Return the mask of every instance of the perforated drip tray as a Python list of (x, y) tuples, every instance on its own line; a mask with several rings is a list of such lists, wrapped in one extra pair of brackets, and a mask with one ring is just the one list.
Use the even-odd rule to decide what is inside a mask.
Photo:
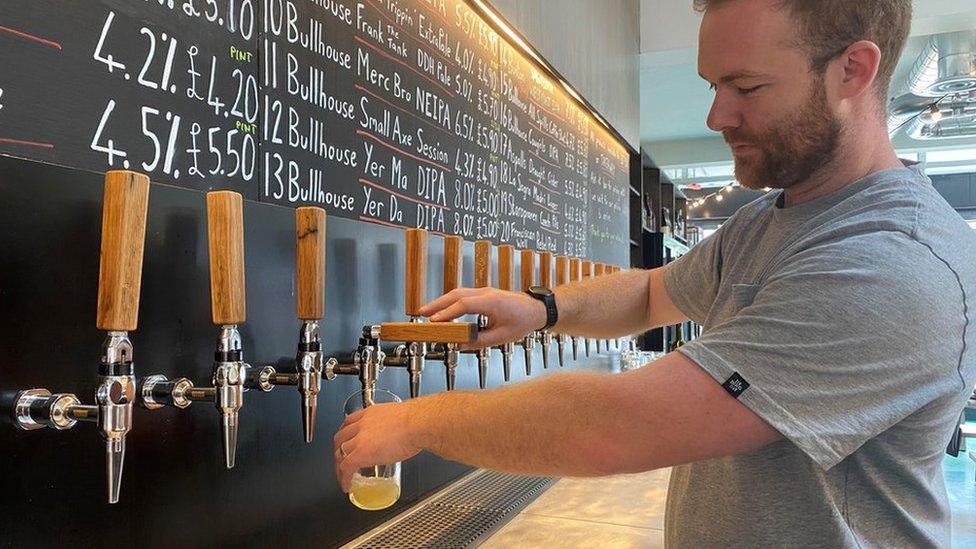
[(488, 471), (476, 471), (421, 502), (414, 507), (344, 546), (343, 549), (461, 548), (477, 546), (512, 519), (522, 509), (555, 483), (556, 479), (512, 475)]

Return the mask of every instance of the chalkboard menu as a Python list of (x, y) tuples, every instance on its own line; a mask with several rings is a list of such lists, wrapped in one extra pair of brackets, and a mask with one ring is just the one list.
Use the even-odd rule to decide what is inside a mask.
[(286, 205), (319, 205), (331, 214), (383, 225), (421, 227), (436, 232), (605, 261), (622, 256), (627, 246), (628, 151), (539, 64), (503, 37), (465, 0), (3, 0), (0, 11), (0, 153), (94, 171), (127, 168), (150, 174), (154, 182), (201, 190), (232, 189), (253, 200)]

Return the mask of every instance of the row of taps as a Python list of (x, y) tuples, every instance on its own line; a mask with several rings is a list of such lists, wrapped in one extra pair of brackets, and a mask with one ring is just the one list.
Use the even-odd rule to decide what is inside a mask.
[[(243, 202), (240, 194), (228, 191), (214, 191), (206, 195), (212, 319), (218, 330), (211, 381), (201, 386), (186, 377), (170, 378), (155, 373), (136, 381), (132, 345), (127, 333), (136, 330), (150, 183), (147, 175), (122, 170), (105, 173), (96, 328), (107, 333), (102, 349), (94, 405), (83, 405), (76, 395), (37, 388), (20, 391), (15, 398), (13, 414), (17, 428), (31, 430), (49, 427), (60, 431), (74, 427), (79, 421), (97, 423), (105, 441), (108, 502), (118, 503), (128, 431), (132, 428), (132, 407), (138, 399), (149, 411), (167, 407), (185, 409), (195, 402), (211, 402), (220, 414), (223, 452), (227, 469), (235, 466), (240, 413), (246, 391), (267, 392), (280, 385), (298, 388), (305, 441), (312, 443), (322, 379), (333, 380), (340, 375), (357, 375), (368, 399), (375, 389), (378, 374), (388, 367), (403, 368), (409, 375), (411, 398), (420, 395), (422, 375), (426, 360), (440, 360), (445, 365), (447, 390), (454, 390), (460, 354), (476, 355), (480, 388), (486, 387), (490, 348), (462, 352), (460, 346), (476, 342), (479, 329), (487, 325), (488, 319), (480, 316), (476, 322), (423, 322), (419, 312), (425, 301), (427, 262), (427, 231), (420, 229), (406, 229), (405, 300), (406, 321), (364, 325), (356, 350), (340, 358), (324, 356), (319, 322), (325, 315), (326, 211), (316, 207), (296, 208), (296, 312), (302, 322), (293, 372), (279, 372), (274, 366), (252, 366), (244, 361), (243, 342), (238, 326), (245, 322)], [(620, 268), (567, 257), (521, 250), (521, 290), (534, 286), (538, 269), (540, 286), (549, 288), (615, 272)], [(570, 339), (573, 360), (578, 360), (579, 338), (541, 330), (495, 348), (502, 356), (504, 381), (511, 380), (511, 359), (516, 345), (523, 349), (526, 375), (531, 375), (535, 347), (541, 344), (543, 367), (548, 368), (553, 340), (557, 344), (559, 365), (563, 367), (565, 347)], [(444, 294), (461, 286), (462, 237), (444, 236)], [(488, 241), (475, 242), (474, 287), (491, 287), (492, 244)], [(511, 245), (497, 246), (497, 288), (514, 291), (515, 251)], [(590, 355), (590, 339), (583, 339), (584, 353)], [(385, 348), (381, 342), (398, 344)], [(599, 339), (595, 351), (601, 352)]]

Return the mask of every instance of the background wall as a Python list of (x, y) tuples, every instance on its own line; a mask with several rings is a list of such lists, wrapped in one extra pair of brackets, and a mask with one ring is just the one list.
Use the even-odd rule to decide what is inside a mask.
[(640, 147), (639, 128), (639, 98), (638, 91), (640, 40), (640, 0), (493, 0), (492, 4), (524, 35), (563, 76), (569, 80), (596, 109), (600, 111), (636, 151)]

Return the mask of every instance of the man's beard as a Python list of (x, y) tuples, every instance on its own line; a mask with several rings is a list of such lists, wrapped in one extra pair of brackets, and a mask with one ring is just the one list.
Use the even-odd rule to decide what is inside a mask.
[(816, 172), (831, 162), (836, 155), (843, 129), (843, 125), (831, 111), (827, 102), (823, 79), (819, 78), (814, 82), (810, 99), (802, 109), (787, 116), (757, 136), (751, 136), (731, 130), (725, 134), (726, 141), (732, 143), (745, 143), (756, 147), (760, 152), (755, 157), (735, 158), (735, 175), (740, 184), (751, 189), (760, 189), (768, 187), (785, 189), (807, 180)]

